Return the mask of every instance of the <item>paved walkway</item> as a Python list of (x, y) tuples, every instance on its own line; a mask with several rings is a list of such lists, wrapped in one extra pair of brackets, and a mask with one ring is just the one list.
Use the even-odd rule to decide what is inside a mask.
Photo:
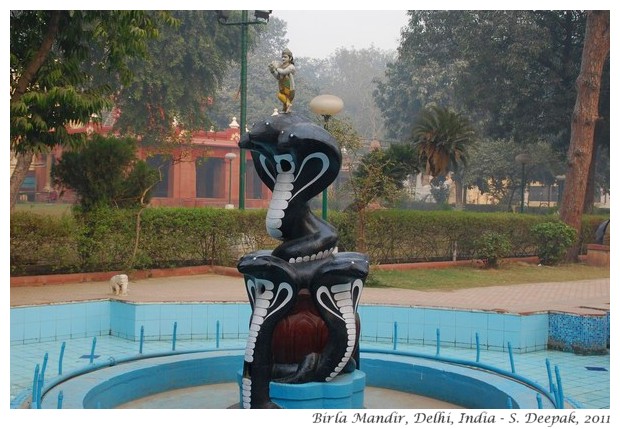
[[(559, 311), (580, 314), (600, 315), (610, 311), (610, 278), (602, 279), (473, 288), (451, 291), (417, 291), (394, 288), (367, 288), (363, 291), (361, 304), (377, 304), (483, 310), (521, 314), (534, 312)], [(107, 299), (112, 298), (130, 302), (248, 302), (242, 278), (215, 274), (202, 274), (185, 276), (142, 279), (130, 282), (128, 296), (118, 298), (112, 294), (107, 281), (98, 281), (40, 286), (27, 286), (11, 287), (10, 306), (20, 306)]]

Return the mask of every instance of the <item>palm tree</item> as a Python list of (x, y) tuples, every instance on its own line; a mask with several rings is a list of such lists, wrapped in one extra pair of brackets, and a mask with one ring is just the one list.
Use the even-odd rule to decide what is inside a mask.
[[(467, 148), (474, 140), (474, 132), (468, 120), (461, 115), (449, 109), (436, 106), (430, 106), (423, 110), (412, 131), (413, 144), (421, 162), (426, 163), (426, 173), (435, 177), (447, 175), (451, 171), (455, 173), (459, 172), (467, 163)], [(460, 181), (456, 178), (462, 176), (457, 174), (453, 178), (457, 187), (457, 205), (462, 203), (462, 187)]]
[(420, 117), (414, 126), (412, 134), (414, 146), (421, 160), (426, 162), (426, 172), (433, 176), (446, 175), (449, 171), (456, 170), (458, 166), (466, 164), (467, 159), (466, 155), (467, 145), (473, 141), (473, 131), (467, 119), (461, 115), (446, 108), (431, 106), (422, 111)]

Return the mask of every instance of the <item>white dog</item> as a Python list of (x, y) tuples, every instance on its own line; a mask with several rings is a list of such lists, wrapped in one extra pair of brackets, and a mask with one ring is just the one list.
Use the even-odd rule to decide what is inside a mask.
[(119, 274), (113, 276), (110, 280), (110, 284), (112, 291), (115, 295), (123, 295), (123, 296), (127, 295), (128, 290), (128, 286), (129, 280), (127, 274)]

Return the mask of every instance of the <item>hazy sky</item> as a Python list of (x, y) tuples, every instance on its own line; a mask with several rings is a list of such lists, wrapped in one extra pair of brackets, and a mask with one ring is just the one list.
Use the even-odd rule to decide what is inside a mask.
[(395, 50), (399, 44), (401, 28), (407, 24), (406, 10), (383, 10), (379, 11), (357, 10), (273, 10), (272, 15), (277, 17), (287, 22), (287, 37), (289, 41), (289, 47), (295, 56), (303, 57), (324, 58), (329, 56), (339, 47), (360, 49), (372, 47)]

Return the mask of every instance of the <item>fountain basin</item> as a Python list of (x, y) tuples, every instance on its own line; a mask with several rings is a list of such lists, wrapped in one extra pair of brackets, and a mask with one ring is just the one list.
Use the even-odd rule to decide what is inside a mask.
[[(48, 381), (42, 395), (41, 407), (50, 409), (59, 407), (71, 409), (106, 408), (115, 408), (131, 401), (171, 390), (217, 383), (237, 382), (236, 377), (243, 364), (243, 349), (228, 350), (220, 349), (138, 356), (122, 360), (111, 360), (104, 364), (92, 365), (79, 372), (68, 374)], [(362, 351), (360, 368), (363, 372), (367, 386), (379, 387), (431, 397), (467, 408), (508, 408), (509, 402), (513, 408), (539, 408), (538, 400), (544, 408), (555, 408), (553, 401), (543, 389), (517, 376), (435, 357), (415, 355), (411, 353), (382, 350)], [(317, 408), (316, 404), (306, 407), (291, 401), (281, 405), (290, 407)], [(277, 383), (271, 383), (275, 398), (279, 395)], [(347, 408), (348, 404), (341, 402), (333, 407)], [(351, 408), (363, 408), (357, 403), (351, 403)], [(239, 404), (230, 404), (229, 408), (236, 408)], [(357, 392), (358, 399), (364, 392)]]

